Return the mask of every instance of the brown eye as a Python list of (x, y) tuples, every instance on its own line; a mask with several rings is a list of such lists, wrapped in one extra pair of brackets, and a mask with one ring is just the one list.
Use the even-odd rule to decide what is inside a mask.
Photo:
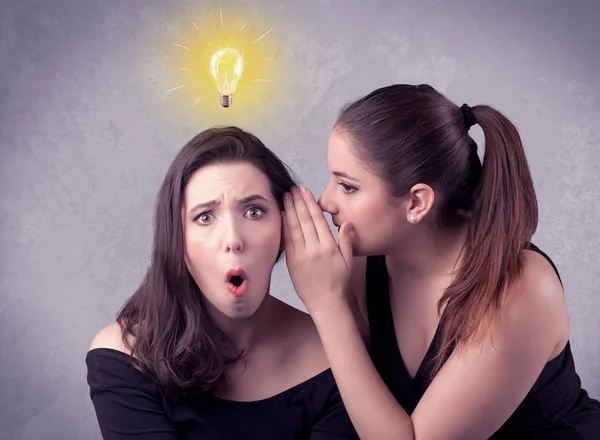
[(338, 184), (342, 187), (344, 192), (348, 194), (350, 194), (358, 190), (354, 187), (350, 185), (349, 185), (342, 181), (339, 181)]
[(250, 217), (252, 219), (256, 219), (262, 216), (264, 212), (264, 211), (259, 208), (255, 207), (253, 207), (246, 211), (246, 215)]
[(212, 219), (212, 215), (209, 213), (202, 213), (196, 218), (196, 222), (203, 225), (209, 224)]

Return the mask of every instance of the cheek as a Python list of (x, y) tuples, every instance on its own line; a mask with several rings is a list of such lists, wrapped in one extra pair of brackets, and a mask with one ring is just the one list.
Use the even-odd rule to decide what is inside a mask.
[(346, 215), (343, 216), (343, 220), (352, 222), (356, 224), (357, 228), (362, 227), (373, 229), (373, 226), (379, 223), (382, 217), (386, 215), (385, 207), (374, 197), (367, 194), (359, 194), (355, 197), (349, 196), (345, 197), (344, 203), (345, 207)]
[(375, 251), (390, 241), (397, 232), (398, 223), (393, 212), (386, 203), (381, 202), (375, 197), (364, 195), (353, 201), (349, 202), (342, 220), (352, 222), (355, 226), (356, 232), (361, 250), (366, 252)]
[(199, 276), (204, 273), (213, 273), (216, 261), (214, 257), (217, 253), (218, 247), (213, 235), (212, 240), (210, 235), (198, 227), (189, 227), (184, 233), (185, 262), (190, 272), (197, 281)]
[(184, 233), (184, 239), (186, 254), (191, 257), (194, 255), (203, 251), (203, 249), (210, 246), (210, 234), (206, 234), (201, 229), (197, 226), (188, 228)]
[(278, 252), (281, 242), (281, 221), (278, 219), (269, 219), (268, 221), (259, 222), (251, 228), (248, 232), (247, 244), (249, 244), (249, 250), (251, 254), (258, 254), (265, 257)]

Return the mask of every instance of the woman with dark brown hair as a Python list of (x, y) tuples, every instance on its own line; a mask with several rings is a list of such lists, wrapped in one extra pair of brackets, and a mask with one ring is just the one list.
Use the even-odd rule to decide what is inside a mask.
[[(587, 395), (576, 372), (569, 342), (569, 320), (562, 284), (552, 261), (531, 242), (538, 220), (537, 201), (529, 168), (517, 129), (505, 116), (487, 105), (459, 107), (428, 85), (394, 85), (378, 89), (343, 108), (329, 139), (328, 158), (331, 179), (318, 203), (306, 188), (286, 194), (284, 232), (286, 259), (294, 286), (316, 324), (348, 413), (362, 440), (507, 439), (600, 439), (600, 403)], [(480, 162), (476, 144), (467, 132), (477, 123), (485, 135), (485, 154)], [(321, 211), (330, 213), (334, 222), (340, 229), (338, 246)]]
[(176, 156), (168, 171), (158, 194), (155, 217), (154, 245), (150, 267), (140, 287), (119, 312), (116, 322), (103, 329), (94, 339), (86, 358), (90, 392), (104, 440), (132, 439), (157, 440), (186, 439), (309, 439), (314, 440), (353, 439), (357, 436), (343, 405), (317, 332), (309, 316), (269, 295), (272, 269), (282, 255), (281, 240), (283, 194), (295, 184), (284, 164), (255, 136), (236, 127), (219, 127), (204, 131), (190, 140)]

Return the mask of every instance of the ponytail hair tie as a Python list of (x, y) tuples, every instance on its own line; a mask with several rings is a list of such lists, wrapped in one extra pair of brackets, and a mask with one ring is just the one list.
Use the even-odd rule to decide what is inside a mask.
[(474, 114), (472, 110), (467, 104), (463, 104), (460, 108), (461, 111), (463, 116), (465, 127), (467, 131), (469, 130), (471, 126), (477, 124), (477, 121)]

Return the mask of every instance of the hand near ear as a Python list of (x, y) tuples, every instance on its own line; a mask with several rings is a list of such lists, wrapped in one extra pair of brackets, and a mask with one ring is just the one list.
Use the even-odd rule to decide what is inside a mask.
[(294, 188), (291, 195), (287, 193), (284, 201), (285, 211), (282, 215), (284, 246), (287, 266), (296, 292), (311, 314), (323, 308), (336, 307), (346, 300), (347, 285), (351, 273), (353, 257), (352, 250), (352, 231), (349, 224), (342, 225), (339, 235), (339, 246), (336, 241), (323, 214), (312, 193), (306, 188), (300, 190)]

